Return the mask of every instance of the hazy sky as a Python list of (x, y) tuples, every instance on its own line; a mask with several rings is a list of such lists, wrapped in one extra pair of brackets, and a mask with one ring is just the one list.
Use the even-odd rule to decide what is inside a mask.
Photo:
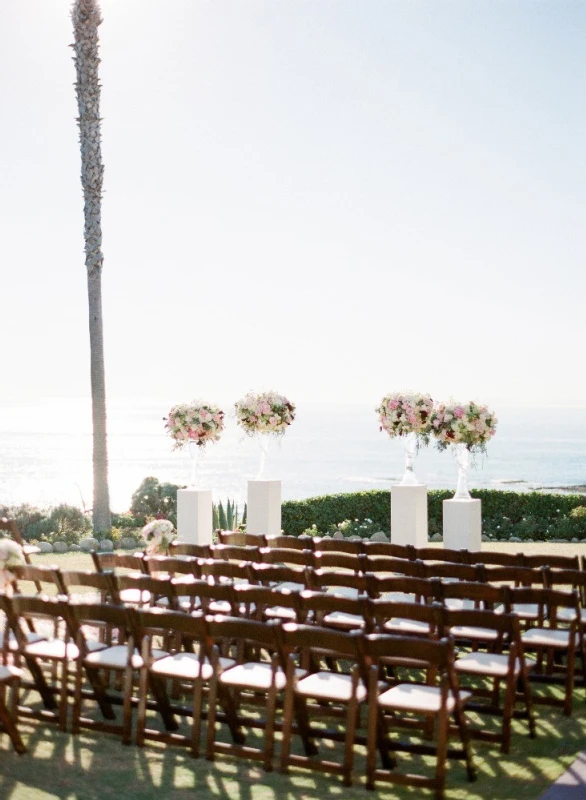
[[(585, 405), (586, 193), (586, 3), (582, 0), (213, 0), (104, 0), (100, 32), (105, 193), (103, 208), (104, 271), (103, 276), (107, 382), (110, 397), (138, 395), (180, 402), (195, 396), (232, 401), (251, 389), (275, 388), (297, 401), (328, 400), (376, 403), (384, 392), (406, 387), (502, 405)], [(89, 395), (89, 364), (80, 164), (70, 44), (73, 40), (68, 0), (0, 0), (0, 240), (3, 397)]]

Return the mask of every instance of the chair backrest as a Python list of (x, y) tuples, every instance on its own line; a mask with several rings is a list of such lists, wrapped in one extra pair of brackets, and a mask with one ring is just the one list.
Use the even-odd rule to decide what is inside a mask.
[(560, 620), (565, 624), (569, 619), (574, 627), (579, 618), (580, 610), (578, 593), (574, 590), (568, 591), (561, 591), (552, 589), (527, 587), (512, 588), (508, 587), (505, 594), (505, 606), (507, 613), (515, 613), (515, 606), (521, 606), (534, 605), (538, 608), (535, 620), (536, 625), (543, 625), (546, 620), (551, 626), (556, 627), (559, 620), (558, 609), (563, 608), (570, 609), (575, 612), (570, 617)]
[(476, 608), (489, 610), (493, 609), (496, 605), (504, 603), (505, 599), (504, 591), (505, 587), (485, 583), (462, 581), (445, 582), (437, 581), (438, 590), (435, 598), (445, 604), (448, 600), (455, 600), (470, 601)]
[(577, 590), (583, 608), (586, 601), (586, 573), (583, 569), (577, 570), (569, 570), (559, 569), (544, 567), (545, 582), (546, 586), (553, 589), (557, 588), (568, 587)]
[(417, 548), (417, 559), (427, 562), (445, 562), (463, 564), (471, 563), (469, 559), (469, 551), (464, 549), (460, 550), (451, 549), (440, 547), (425, 547), (423, 548)]
[(358, 555), (363, 553), (365, 540), (362, 539), (358, 540), (327, 538), (322, 538), (316, 537), (314, 540), (314, 549), (322, 553), (329, 552), (338, 552), (353, 555)]
[(379, 556), (402, 559), (417, 560), (417, 549), (412, 545), (401, 545), (390, 542), (379, 542), (365, 541), (363, 544), (363, 553), (369, 557), (374, 556)]
[(369, 619), (368, 612), (367, 599), (365, 595), (360, 595), (355, 598), (346, 597), (322, 592), (304, 591), (299, 596), (301, 603), (301, 614), (304, 624), (312, 624), (324, 627), (324, 617), (333, 614), (342, 614), (360, 617), (361, 623), (357, 623), (356, 628), (365, 628)]
[(483, 580), (485, 571), (483, 565), (473, 565), (460, 563), (440, 562), (435, 563), (425, 563), (425, 576), (429, 579), (436, 578), (446, 580), (464, 581), (471, 582)]
[(194, 579), (199, 578), (201, 560), (187, 556), (165, 556), (154, 555), (145, 557), (144, 562), (148, 576), (166, 575), (173, 577), (176, 575), (184, 575), (193, 577)]
[(303, 550), (307, 549), (312, 550), (314, 549), (313, 545), (314, 541), (313, 537), (303, 535), (298, 537), (287, 535), (266, 536), (266, 545), (270, 547), (289, 548)]
[[(178, 599), (174, 582), (169, 579), (161, 579), (148, 575), (112, 575), (112, 581), (115, 587), (118, 599), (123, 592), (132, 591), (136, 593), (139, 598), (146, 597), (148, 602), (149, 597), (151, 607), (158, 600), (164, 597), (167, 601), (169, 609), (173, 610), (178, 607)], [(133, 601), (132, 605), (137, 605)]]
[(100, 592), (101, 602), (108, 601), (118, 603), (119, 599), (115, 576), (112, 571), (96, 572), (89, 570), (57, 570), (57, 579), (59, 586), (59, 591), (71, 599), (73, 588), (88, 590), (92, 589), (96, 592)]
[(225, 531), (220, 530), (216, 531), (219, 543), (224, 545), (247, 546), (254, 546), (259, 548), (267, 546), (267, 537), (262, 534), (254, 534), (241, 531)]
[[(310, 588), (315, 591), (328, 591), (333, 594), (344, 596), (344, 589), (351, 590), (352, 594), (360, 593), (366, 595), (367, 591), (367, 583), (365, 575), (352, 572), (339, 572), (335, 569), (316, 569), (308, 572), (309, 578)], [(345, 593), (348, 595), (350, 591)]]
[(298, 550), (287, 548), (266, 547), (260, 550), (261, 559), (262, 563), (272, 564), (295, 565), (305, 567), (309, 567), (313, 566), (313, 552), (310, 550)]
[(545, 586), (545, 571), (541, 568), (514, 567), (498, 566), (494, 566), (485, 568), (485, 581), (492, 584), (503, 584), (515, 586)]
[(338, 569), (350, 571), (357, 573), (362, 573), (366, 572), (367, 564), (367, 558), (359, 554), (352, 554), (340, 552), (327, 552), (315, 551), (313, 554), (313, 569)]
[(77, 603), (70, 606), (78, 626), (87, 625), (94, 623), (99, 623), (118, 629), (122, 634), (131, 633), (133, 627), (131, 619), (132, 614), (136, 614), (136, 610), (125, 606), (102, 603)]
[(68, 634), (73, 637), (74, 633), (70, 611), (70, 607), (66, 599), (61, 596), (55, 597), (49, 597), (41, 595), (15, 595), (9, 603), (12, 610), (12, 616), (9, 621), (20, 647), (27, 644), (20, 626), (20, 620), (33, 622), (42, 619), (51, 619), (56, 623), (61, 620), (65, 621)]
[(170, 556), (188, 556), (200, 559), (212, 558), (211, 549), (210, 545), (204, 545), (174, 541), (171, 543), (170, 550)]
[(318, 626), (293, 623), (286, 623), (281, 626), (279, 634), (284, 648), (287, 652), (298, 651), (310, 651), (318, 649), (321, 656), (325, 651), (335, 657), (344, 657), (349, 659), (358, 660), (361, 655), (361, 649), (362, 634), (356, 631), (342, 632), (329, 628)]
[(251, 562), (258, 563), (262, 560), (260, 555), (261, 551), (258, 546), (247, 545), (217, 544), (212, 549), (211, 556), (215, 559), (219, 560), (243, 562)]
[(495, 614), (492, 610), (472, 609), (451, 609), (440, 607), (437, 615), (440, 636), (450, 636), (452, 628), (469, 628), (490, 630), (497, 633), (496, 645), (500, 650), (505, 641), (511, 641), (511, 637), (518, 641), (519, 633), (519, 620), (514, 614)]
[(59, 593), (61, 589), (58, 579), (58, 567), (54, 566), (39, 566), (27, 564), (11, 568), (11, 572), (17, 587), (17, 593), (23, 594), (31, 593), (23, 591), (28, 587), (21, 585), (24, 583), (32, 583), (35, 587), (35, 593), (48, 593), (51, 595)]
[(301, 617), (301, 607), (300, 592), (279, 591), (268, 586), (245, 584), (237, 584), (233, 586), (234, 607), (235, 613), (248, 619), (264, 620), (266, 610), (278, 607), (290, 609), (294, 613), (296, 620)]
[(118, 571), (123, 569), (141, 572), (146, 574), (147, 570), (144, 557), (142, 553), (125, 554), (126, 553), (103, 553), (92, 551), (91, 555), (93, 560), (96, 571), (102, 572), (105, 570), (111, 570)]
[(433, 636), (438, 624), (438, 604), (432, 604), (401, 602), (369, 599), (367, 606), (368, 613), (371, 624), (374, 629), (383, 630), (386, 623), (394, 619), (400, 619), (423, 623), (429, 626), (429, 635)]
[(570, 556), (566, 556), (551, 554), (545, 554), (524, 554), (524, 566), (530, 568), (550, 567), (554, 569), (575, 570), (580, 570), (580, 558), (578, 555)]
[(210, 611), (210, 604), (214, 602), (225, 602), (229, 603), (230, 609), (230, 615), (234, 613), (235, 604), (234, 585), (231, 581), (223, 582), (209, 578), (186, 583), (176, 579), (171, 581), (172, 586), (177, 598), (177, 602), (192, 598), (189, 607), (194, 608), (199, 602), (204, 613), (214, 613)]
[(381, 556), (376, 556), (372, 557), (367, 555), (366, 571), (373, 573), (383, 573), (403, 575), (414, 577), (426, 577), (424, 562), (417, 560), (410, 560), (398, 558)]
[(453, 661), (454, 657), (453, 644), (450, 639), (444, 638), (436, 640), (407, 636), (378, 633), (365, 635), (363, 642), (364, 653), (368, 659), (377, 661), (383, 658), (403, 658), (407, 655), (414, 660), (423, 662), (440, 670), (445, 670)]
[(413, 596), (414, 603), (422, 601), (429, 602), (437, 598), (438, 592), (437, 585), (439, 581), (430, 580), (426, 578), (422, 578), (399, 575), (387, 576), (371, 573), (366, 574), (368, 596), (374, 599), (380, 599), (382, 595), (397, 594), (397, 600), (408, 601), (408, 596)]
[(175, 633), (204, 644), (207, 636), (207, 627), (204, 614), (187, 614), (177, 611), (153, 607), (148, 609), (137, 609), (129, 618), (136, 647), (140, 646), (140, 642), (147, 635)]
[(262, 622), (255, 620), (250, 620), (239, 617), (233, 617), (216, 615), (206, 619), (208, 635), (213, 641), (224, 640), (236, 640), (241, 648), (244, 643), (255, 643), (272, 649), (278, 646), (276, 631), (280, 625), (277, 621)]
[(522, 553), (510, 553), (494, 551), (469, 551), (469, 563), (501, 566), (520, 567), (524, 566), (524, 557)]
[(254, 564), (247, 562), (238, 562), (210, 559), (198, 561), (198, 567), (200, 578), (211, 578), (218, 579), (225, 578), (234, 581), (238, 580), (245, 581), (250, 580), (250, 572)]
[(311, 577), (310, 579), (311, 570), (304, 568), (298, 568), (290, 566), (263, 564), (251, 564), (250, 576), (251, 582), (266, 585), (282, 584), (299, 585), (302, 589), (309, 588)]

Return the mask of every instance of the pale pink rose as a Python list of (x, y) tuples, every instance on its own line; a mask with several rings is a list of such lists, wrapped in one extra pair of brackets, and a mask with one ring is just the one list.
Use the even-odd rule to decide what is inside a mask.
[(454, 409), (454, 414), (457, 419), (461, 419), (464, 415), (464, 410), (462, 406), (456, 406)]

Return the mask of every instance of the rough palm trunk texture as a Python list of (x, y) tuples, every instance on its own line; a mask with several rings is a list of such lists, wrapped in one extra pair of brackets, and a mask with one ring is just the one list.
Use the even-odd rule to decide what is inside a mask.
[(102, 20), (97, 0), (76, 0), (71, 8), (74, 31), (74, 60), (77, 77), (75, 84), (79, 116), (81, 159), (81, 177), (84, 199), (84, 220), (85, 262), (87, 271), (88, 287), (93, 437), (93, 524), (95, 532), (107, 532), (112, 527), (109, 503), (105, 381), (101, 287), (102, 255), (101, 207), (103, 172), (101, 149), (100, 88), (98, 73), (100, 60), (98, 56), (98, 28)]

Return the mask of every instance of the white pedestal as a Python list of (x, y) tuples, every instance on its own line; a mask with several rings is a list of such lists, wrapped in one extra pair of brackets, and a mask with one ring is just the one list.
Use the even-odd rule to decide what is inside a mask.
[(177, 495), (177, 522), (178, 542), (208, 545), (212, 544), (213, 521), (212, 502), (212, 490), (200, 489), (179, 489)]
[(248, 480), (247, 516), (246, 527), (247, 532), (255, 534), (276, 535), (281, 534), (281, 480)]
[(470, 499), (468, 500), (443, 500), (443, 543), (445, 548), (452, 549), (467, 549), (473, 551), (481, 551), (482, 522), (481, 513), (481, 499)]
[(428, 520), (427, 497), (427, 485), (392, 485), (391, 490), (391, 540), (392, 544), (411, 545), (419, 548), (428, 546)]

